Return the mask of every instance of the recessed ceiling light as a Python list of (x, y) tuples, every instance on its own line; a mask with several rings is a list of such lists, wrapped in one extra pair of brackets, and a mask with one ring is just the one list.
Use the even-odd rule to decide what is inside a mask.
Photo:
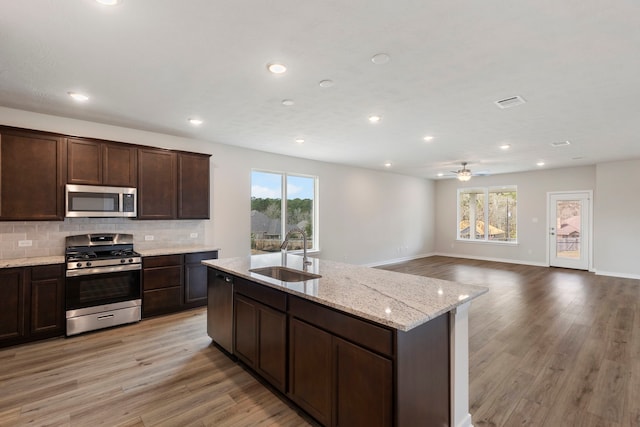
[(385, 162), (384, 165), (386, 168), (390, 168), (392, 165), (392, 163), (390, 162)]
[(120, 1), (122, 0), (97, 0), (95, 1), (103, 5), (110, 6), (114, 6), (122, 2)]
[(505, 150), (507, 150), (511, 148), (511, 145), (509, 144), (502, 144), (500, 147), (500, 149)]
[(193, 125), (198, 126), (202, 124), (203, 124), (203, 120), (195, 118), (189, 118), (188, 121)]
[(302, 138), (296, 138), (295, 141), (296, 143), (301, 144), (305, 142), (306, 141)]
[(382, 117), (378, 115), (370, 115), (368, 118), (368, 120), (372, 123), (377, 123), (381, 121)]
[(544, 161), (540, 161), (535, 164), (540, 167), (541, 167), (545, 165), (545, 162)]
[(445, 174), (441, 172), (436, 175), (439, 177), (443, 177), (444, 175)]
[(68, 92), (68, 95), (78, 102), (84, 102), (88, 100), (89, 98), (87, 95), (75, 92)]
[(319, 82), (319, 86), (323, 88), (328, 88), (333, 86), (334, 84), (334, 82), (332, 80), (326, 79)]
[(291, 106), (295, 104), (295, 102), (293, 100), (289, 99), (285, 99), (281, 101), (282, 105), (287, 106)]
[(425, 136), (423, 139), (428, 142), (433, 140), (434, 138), (433, 136), (427, 135), (429, 136)]
[(285, 73), (287, 69), (285, 65), (278, 63), (272, 63), (267, 65), (267, 69), (272, 73), (276, 74), (280, 74)]
[(378, 53), (371, 58), (371, 61), (375, 64), (379, 65), (388, 63), (390, 61), (390, 57), (388, 54), (382, 53)]

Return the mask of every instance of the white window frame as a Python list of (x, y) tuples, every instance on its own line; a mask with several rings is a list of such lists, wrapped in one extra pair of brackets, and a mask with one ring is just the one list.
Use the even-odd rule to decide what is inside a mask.
[[(490, 240), (489, 237), (489, 193), (494, 192), (498, 192), (507, 190), (516, 192), (516, 202), (518, 198), (518, 190), (517, 185), (507, 185), (503, 186), (457, 188), (457, 191), (456, 240), (460, 242), (469, 242), (486, 244), (513, 245), (518, 245), (518, 221), (516, 221), (516, 239), (512, 241)], [(483, 208), (484, 212), (484, 216), (482, 219), (485, 225), (484, 233), (484, 238), (480, 239), (475, 238), (475, 233), (471, 231), (472, 223), (470, 219), (470, 231), (468, 240), (460, 237), (460, 223), (462, 220), (461, 203), (460, 194), (471, 192), (482, 193), (484, 196), (484, 204)], [(517, 217), (517, 204), (516, 206), (516, 219)]]
[[(284, 239), (287, 222), (287, 186), (287, 177), (295, 177), (310, 178), (314, 180), (313, 210), (312, 214), (313, 220), (313, 232), (311, 237), (312, 247), (306, 251), (309, 253), (316, 252), (320, 252), (319, 241), (319, 177), (315, 175), (310, 175), (298, 173), (292, 173), (262, 169), (252, 169), (251, 172), (267, 173), (281, 176), (281, 191), (282, 196), (281, 205), (281, 229), (283, 232), (282, 239)], [(293, 250), (290, 253), (304, 252), (301, 250)]]

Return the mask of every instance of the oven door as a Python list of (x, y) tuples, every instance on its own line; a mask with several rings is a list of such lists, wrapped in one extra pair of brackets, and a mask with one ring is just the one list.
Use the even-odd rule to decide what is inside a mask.
[(100, 267), (91, 269), (67, 270), (66, 276), (66, 311), (75, 310), (91, 307), (100, 306), (141, 299), (141, 264), (108, 267)]

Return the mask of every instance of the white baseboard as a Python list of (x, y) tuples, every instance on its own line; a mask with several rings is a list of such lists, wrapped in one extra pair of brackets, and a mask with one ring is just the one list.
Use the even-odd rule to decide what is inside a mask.
[(448, 257), (469, 259), (485, 261), (496, 262), (525, 265), (545, 267), (550, 267), (547, 263), (522, 260), (507, 259), (488, 257), (481, 257), (470, 255), (466, 255), (446, 253), (442, 253), (438, 252), (431, 255), (432, 256), (443, 256)]
[(426, 254), (420, 254), (399, 258), (392, 259), (378, 262), (364, 264), (364, 266), (371, 267), (378, 267), (393, 264), (405, 262), (417, 259), (429, 257), (437, 255), (433, 253), (428, 253)]
[(635, 279), (640, 279), (640, 275), (636, 274), (622, 273), (616, 272), (612, 272), (597, 270), (593, 270), (593, 272), (597, 275), (608, 276), (620, 278)]

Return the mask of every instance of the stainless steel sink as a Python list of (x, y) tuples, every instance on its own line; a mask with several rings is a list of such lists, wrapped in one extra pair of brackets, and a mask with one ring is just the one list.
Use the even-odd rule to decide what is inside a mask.
[(251, 272), (273, 278), (274, 279), (286, 282), (298, 282), (308, 280), (321, 278), (321, 275), (311, 273), (289, 268), (280, 266), (272, 266), (268, 267), (259, 268), (248, 270)]

